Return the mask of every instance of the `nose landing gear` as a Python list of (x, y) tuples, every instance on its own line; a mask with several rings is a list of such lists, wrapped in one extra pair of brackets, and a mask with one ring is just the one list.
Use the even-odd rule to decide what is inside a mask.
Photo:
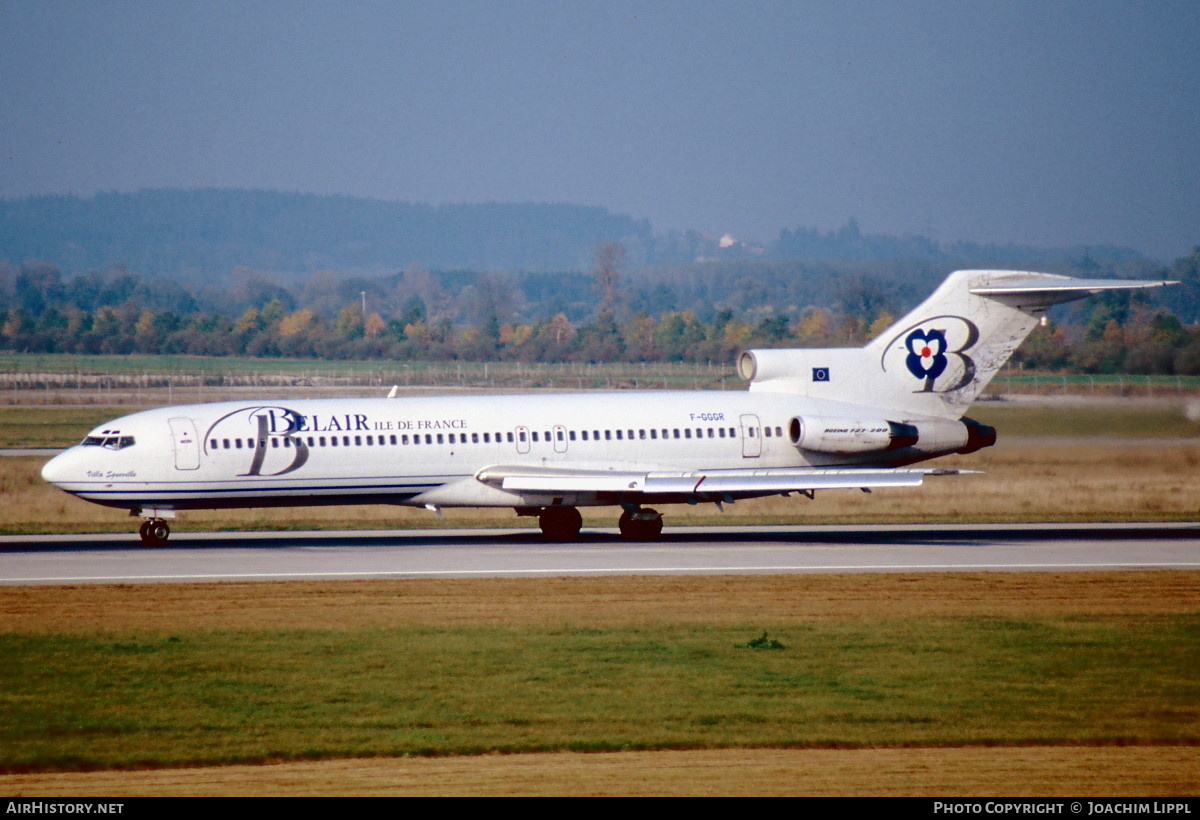
[(166, 544), (169, 538), (170, 532), (169, 526), (165, 520), (159, 518), (145, 519), (139, 529), (139, 535), (144, 546), (162, 546)]

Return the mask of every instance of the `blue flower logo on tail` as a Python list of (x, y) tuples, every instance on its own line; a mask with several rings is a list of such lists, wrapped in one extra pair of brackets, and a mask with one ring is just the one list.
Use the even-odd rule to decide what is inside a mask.
[(905, 360), (907, 368), (915, 377), (927, 380), (925, 390), (930, 390), (934, 382), (945, 370), (948, 362), (945, 353), (947, 346), (944, 330), (935, 329), (926, 331), (919, 329), (913, 331), (907, 336), (905, 343), (908, 354)]
[[(947, 393), (965, 388), (975, 380), (977, 367), (970, 353), (980, 339), (979, 329), (970, 319), (952, 314), (924, 317), (919, 324), (913, 324), (896, 331), (884, 347), (880, 363), (883, 372), (889, 372), (889, 362), (896, 369), (901, 359), (910, 375), (921, 382), (921, 387), (915, 392), (936, 393)], [(926, 329), (935, 323), (941, 324), (939, 329)]]

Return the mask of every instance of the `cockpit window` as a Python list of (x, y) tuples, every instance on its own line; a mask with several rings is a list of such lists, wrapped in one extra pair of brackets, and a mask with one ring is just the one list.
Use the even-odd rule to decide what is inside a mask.
[(94, 436), (88, 435), (82, 442), (82, 446), (91, 446), (102, 447), (113, 450), (119, 450), (135, 445), (135, 440), (134, 436), (106, 435)]

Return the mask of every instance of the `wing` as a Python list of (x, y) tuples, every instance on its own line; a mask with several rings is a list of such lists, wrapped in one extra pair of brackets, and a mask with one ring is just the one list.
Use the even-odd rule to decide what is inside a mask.
[(522, 493), (577, 493), (627, 496), (675, 496), (705, 500), (714, 497), (855, 488), (866, 490), (877, 487), (904, 487), (919, 486), (926, 476), (958, 474), (965, 471), (941, 469), (825, 468), (738, 469), (676, 472), (660, 471), (596, 471), (547, 469), (516, 466), (495, 466), (479, 471), (475, 479), (507, 492)]

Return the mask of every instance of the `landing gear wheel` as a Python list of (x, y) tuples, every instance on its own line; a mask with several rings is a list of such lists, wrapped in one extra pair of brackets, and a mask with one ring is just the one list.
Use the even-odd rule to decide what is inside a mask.
[(551, 539), (560, 540), (573, 540), (578, 537), (582, 524), (582, 516), (575, 507), (546, 507), (539, 515), (539, 524), (544, 536)]
[(620, 517), (618, 524), (623, 539), (631, 541), (650, 541), (657, 540), (661, 535), (663, 527), (663, 516), (654, 509), (646, 508), (634, 512), (624, 511)]
[(169, 525), (163, 519), (146, 519), (141, 525), (139, 529), (139, 534), (144, 546), (161, 546), (166, 544), (169, 538), (170, 532)]

